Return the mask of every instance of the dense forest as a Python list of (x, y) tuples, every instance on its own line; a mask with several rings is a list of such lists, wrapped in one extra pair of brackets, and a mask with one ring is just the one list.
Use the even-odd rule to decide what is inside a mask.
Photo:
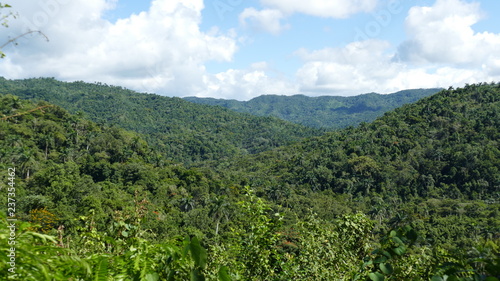
[(227, 100), (221, 99), (189, 97), (183, 99), (196, 103), (222, 106), (239, 112), (248, 113), (259, 116), (273, 116), (285, 120), (310, 127), (327, 129), (331, 130), (344, 128), (350, 126), (355, 126), (362, 122), (370, 122), (381, 116), (386, 112), (406, 104), (415, 102), (420, 99), (432, 95), (442, 89), (417, 89), (401, 91), (391, 94), (384, 95), (373, 93), (349, 97), (331, 96), (310, 97), (302, 95), (287, 96), (269, 95), (260, 96), (247, 101)]
[(167, 156), (166, 159), (187, 164), (203, 160), (227, 158), (231, 156), (257, 153), (300, 140), (305, 137), (318, 136), (323, 131), (283, 121), (274, 117), (257, 117), (249, 114), (239, 113), (218, 107), (200, 105), (185, 101), (179, 98), (171, 98), (154, 94), (142, 94), (119, 87), (110, 86), (103, 84), (78, 82), (66, 83), (50, 78), (11, 80), (0, 78), (0, 93), (15, 95), (24, 99), (49, 102), (62, 107), (70, 112), (87, 118), (99, 124), (114, 125), (142, 134), (155, 150)]
[[(8, 198), (15, 198), (15, 209), (3, 214), (0, 246), (6, 254), (12, 247), (7, 238), (15, 234), (15, 269), (12, 274), (12, 257), (2, 254), (0, 275), (3, 280), (411, 280), (498, 280), (500, 274), (500, 84), (478, 84), (456, 89), (451, 88), (384, 114), (373, 122), (327, 133), (269, 118), (255, 117), (215, 107), (195, 105), (179, 99), (139, 96), (120, 88), (79, 82), (61, 83), (49, 78), (17, 81), (2, 80), (0, 91), (0, 181), (10, 195), (2, 197), (2, 205), (9, 206)], [(158, 129), (170, 115), (157, 112), (174, 112), (178, 136), (202, 130), (206, 135), (221, 123), (237, 128), (245, 119), (248, 126), (239, 127), (239, 133), (228, 129), (215, 133), (222, 148), (208, 158), (187, 150), (170, 158), (160, 143), (169, 143), (167, 139), (153, 140), (169, 133)], [(235, 145), (238, 135), (252, 141), (264, 130), (270, 137), (274, 128), (279, 139), (271, 145), (243, 153), (225, 149), (224, 145)], [(14, 233), (10, 228), (12, 218), (18, 219)], [(269, 127), (251, 127), (258, 120)], [(112, 88), (105, 94), (93, 89)], [(152, 106), (149, 99), (158, 102), (157, 107)]]

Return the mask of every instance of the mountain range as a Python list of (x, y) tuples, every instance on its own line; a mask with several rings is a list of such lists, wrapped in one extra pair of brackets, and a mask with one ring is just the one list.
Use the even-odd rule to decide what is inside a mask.
[[(118, 87), (80, 82), (66, 83), (47, 78), (21, 80), (0, 80), (0, 170), (0, 181), (9, 184), (9, 204), (15, 194), (15, 218), (22, 221), (16, 246), (23, 255), (16, 262), (22, 277), (62, 279), (106, 280), (110, 277), (134, 276), (139, 280), (174, 280), (172, 268), (185, 280), (251, 280), (330, 280), (499, 280), (500, 218), (500, 83), (482, 83), (444, 90), (387, 112), (372, 122), (333, 131), (314, 129), (272, 117), (260, 117), (215, 106), (195, 104), (181, 99), (138, 93)], [(3, 218), (0, 236), (11, 235)], [(8, 248), (7, 239), (3, 239), (0, 246)]]
[(431, 89), (417, 89), (400, 91), (395, 93), (385, 95), (374, 93), (369, 93), (351, 97), (329, 96), (310, 97), (302, 95), (285, 96), (275, 95), (265, 95), (254, 98), (248, 101), (226, 100), (222, 99), (208, 98), (187, 97), (183, 99), (196, 103), (221, 106), (240, 112), (247, 113), (258, 116), (272, 116), (309, 127), (322, 128), (329, 130), (344, 128), (350, 126), (355, 126), (362, 122), (370, 122), (381, 116), (386, 112), (406, 104), (415, 102), (422, 98), (432, 95), (441, 90), (440, 88), (433, 88)]

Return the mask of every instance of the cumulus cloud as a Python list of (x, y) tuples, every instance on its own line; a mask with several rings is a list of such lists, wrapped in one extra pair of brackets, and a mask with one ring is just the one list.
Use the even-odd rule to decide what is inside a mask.
[(280, 75), (274, 76), (268, 74), (272, 71), (266, 62), (258, 62), (253, 64), (247, 69), (230, 69), (224, 72), (205, 76), (205, 81), (207, 85), (207, 90), (196, 95), (199, 97), (212, 97), (242, 100), (248, 100), (257, 96), (270, 94), (283, 95), (290, 95), (297, 94), (299, 89), (297, 84)]
[(377, 6), (377, 0), (353, 0), (349, 1), (341, 0), (312, 0), (308, 1), (298, 0), (260, 0), (263, 5), (276, 8), (287, 14), (296, 13), (301, 13), (314, 16), (336, 18), (346, 18), (354, 14), (361, 12), (370, 12)]
[(282, 31), (286, 29), (290, 28), (290, 25), (283, 25), (281, 22), (285, 15), (279, 10), (275, 9), (266, 9), (258, 11), (254, 8), (247, 8), (240, 14), (239, 19), (240, 23), (244, 26), (249, 26), (256, 30), (268, 32), (274, 34), (278, 34)]
[(208, 61), (230, 61), (237, 48), (235, 38), (229, 35), (219, 34), (208, 34), (200, 31), (201, 11), (203, 7), (203, 0), (155, 0), (148, 11), (139, 13), (112, 23), (103, 19), (103, 15), (108, 9), (112, 9), (115, 1), (95, 0), (54, 0), (44, 1), (40, 0), (34, 3), (18, 3), (13, 7), (18, 11), (20, 19), (12, 21), (9, 29), (2, 30), (1, 37), (7, 37), (6, 33), (19, 34), (27, 30), (42, 30), (50, 39), (49, 44), (37, 37), (29, 37), (19, 41), (17, 46), (11, 46), (3, 51), (8, 52), (8, 59), (1, 61), (0, 75), (10, 78), (21, 78), (33, 76), (52, 76), (65, 80), (99, 81), (120, 85), (141, 91), (159, 91), (163, 94), (174, 95), (183, 95), (203, 90), (205, 70), (204, 63)]
[[(232, 68), (218, 73), (210, 73), (204, 68), (208, 61), (231, 62), (237, 50), (240, 39), (233, 30), (223, 34), (215, 28), (206, 32), (200, 30), (201, 15), (204, 5), (202, 0), (153, 0), (149, 10), (112, 22), (106, 20), (106, 13), (115, 7), (117, 0), (36, 0), (32, 1), (19, 1), (13, 6), (19, 17), (9, 22), (10, 27), (0, 29), (0, 38), (11, 38), (29, 30), (41, 30), (49, 37), (50, 43), (36, 33), (18, 40), (18, 45), (11, 44), (3, 50), (8, 56), (0, 62), (0, 76), (14, 79), (31, 77), (50, 76), (69, 81), (77, 80), (96, 81), (164, 95), (214, 97), (247, 100), (262, 94), (352, 95), (369, 92), (391, 93), (401, 89), (458, 86), (468, 83), (500, 81), (500, 34), (473, 31), (473, 25), (483, 18), (479, 4), (458, 0), (437, 0), (433, 6), (411, 8), (405, 22), (407, 40), (395, 47), (386, 41), (373, 39), (355, 42), (339, 47), (314, 50), (298, 49), (294, 55), (303, 62), (291, 79), (272, 69), (266, 62), (258, 62), (245, 69)], [(337, 18), (346, 17), (354, 13), (372, 11), (377, 0), (339, 1), (303, 1), (261, 0), (264, 9), (247, 8), (240, 15), (240, 24), (276, 34), (289, 27), (282, 22), (291, 13), (302, 13), (316, 16)]]
[(437, 0), (433, 6), (425, 7), (416, 6), (410, 9), (405, 24), (408, 39), (399, 45), (395, 54), (391, 52), (392, 47), (388, 42), (377, 40), (357, 41), (340, 48), (328, 48), (312, 51), (301, 49), (295, 53), (305, 62), (296, 74), (302, 93), (351, 95), (373, 91), (383, 93), (390, 93), (401, 89), (458, 86), (462, 86), (466, 83), (500, 81), (500, 34), (474, 32), (472, 26), (483, 18), (483, 14), (478, 3), (471, 3), (459, 0)]
[(485, 81), (492, 81), (493, 77), (486, 71), (482, 69), (471, 69), (446, 66), (423, 65), (417, 66), (393, 60), (393, 55), (389, 52), (392, 48), (388, 42), (379, 40), (368, 40), (351, 43), (342, 48), (327, 48), (314, 51), (300, 50), (295, 53), (304, 61), (303, 65), (296, 73), (296, 77), (299, 84), (301, 93), (312, 95), (319, 95), (330, 94), (346, 96), (369, 92), (390, 93), (403, 89), (457, 86), (462, 86), (466, 83), (473, 83)]
[(447, 64), (454, 67), (475, 68), (483, 68), (491, 74), (498, 73), (498, 60), (500, 56), (500, 35), (488, 32), (475, 32), (471, 27), (483, 18), (479, 3), (473, 2), (471, 3), (459, 0), (437, 0), (433, 6), (427, 7), (415, 7), (411, 8), (405, 22), (406, 31), (410, 39), (406, 41), (399, 47), (398, 57), (401, 61), (424, 64)]

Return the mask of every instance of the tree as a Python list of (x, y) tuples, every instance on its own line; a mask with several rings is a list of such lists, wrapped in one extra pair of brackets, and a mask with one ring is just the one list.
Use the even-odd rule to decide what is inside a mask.
[(227, 200), (226, 196), (217, 196), (211, 200), (211, 209), (210, 207), (209, 215), (213, 217), (216, 221), (216, 226), (215, 235), (217, 236), (219, 232), (219, 228), (221, 220), (225, 217), (227, 222), (229, 219), (229, 210), (228, 208), (230, 204)]

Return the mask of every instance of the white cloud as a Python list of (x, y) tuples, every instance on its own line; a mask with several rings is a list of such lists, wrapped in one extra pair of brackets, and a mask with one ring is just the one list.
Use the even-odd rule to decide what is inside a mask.
[(232, 36), (212, 32), (208, 34), (199, 30), (203, 0), (153, 0), (149, 10), (112, 23), (103, 19), (103, 15), (106, 10), (113, 8), (114, 1), (96, 0), (41, 0), (34, 3), (19, 3), (14, 7), (20, 15), (20, 19), (11, 21), (11, 28), (2, 30), (1, 38), (7, 38), (7, 30), (13, 34), (19, 34), (28, 29), (42, 30), (50, 39), (49, 44), (37, 36), (19, 40), (18, 46), (11, 46), (5, 50), (9, 59), (0, 61), (0, 75), (9, 78), (22, 78), (34, 76), (52, 76), (65, 80), (99, 81), (120, 85), (141, 91), (157, 91), (162, 94), (175, 95), (183, 95), (202, 91), (205, 87), (203, 78), (205, 74), (204, 63), (211, 60), (220, 61), (230, 61), (237, 48), (235, 40)]
[(404, 89), (442, 87), (446, 88), (450, 86), (462, 86), (466, 83), (489, 82), (495, 80), (486, 69), (472, 69), (447, 66), (435, 66), (430, 64), (415, 66), (402, 62), (394, 61), (388, 51), (392, 48), (388, 42), (377, 40), (368, 40), (359, 42), (354, 42), (342, 48), (327, 48), (310, 52), (302, 49), (295, 54), (304, 60), (304, 64), (296, 73), (297, 80), (300, 85), (300, 93), (312, 95), (322, 95), (329, 94), (346, 96), (369, 92), (390, 93)]
[(415, 7), (411, 8), (405, 23), (407, 33), (410, 38), (400, 46), (398, 56), (402, 61), (414, 63), (429, 64), (447, 64), (454, 67), (475, 68), (485, 68), (492, 74), (500, 70), (495, 62), (500, 58), (500, 34), (485, 32), (480, 33), (473, 30), (472, 26), (482, 19), (483, 14), (480, 9), (479, 3), (475, 2), (470, 3), (459, 0), (438, 0), (432, 7)]
[(261, 31), (265, 31), (274, 34), (278, 34), (282, 31), (286, 29), (290, 28), (290, 25), (282, 25), (280, 21), (284, 18), (284, 14), (280, 10), (274, 9), (265, 9), (259, 11), (253, 8), (246, 8), (239, 16), (239, 20), (241, 25), (246, 26), (250, 26), (255, 29)]
[(287, 14), (296, 13), (301, 13), (314, 16), (336, 18), (345, 18), (360, 12), (370, 12), (377, 6), (377, 0), (352, 0), (348, 1), (344, 0), (312, 0), (308, 1), (300, 0), (261, 0), (261, 3), (266, 6), (274, 7)]
[(369, 40), (365, 41), (352, 43), (342, 48), (327, 48), (311, 52), (302, 49), (295, 53), (304, 60), (304, 65), (297, 71), (296, 75), (301, 87), (301, 91), (315, 95), (328, 93), (332, 94), (351, 95), (374, 91), (386, 92), (391, 90), (389, 86), (380, 83), (395, 76), (403, 65), (396, 63), (391, 63), (391, 56), (385, 52), (390, 46), (388, 42), (377, 40)]
[(273, 77), (268, 74), (270, 70), (266, 62), (258, 62), (251, 65), (250, 69), (232, 69), (213, 75), (209, 75), (205, 76), (205, 81), (207, 88), (204, 92), (200, 92), (195, 96), (202, 97), (212, 97), (229, 99), (246, 100), (262, 95), (276, 94), (277, 95), (292, 95), (298, 93), (298, 85), (283, 77)]
[[(483, 18), (479, 5), (457, 0), (439, 0), (431, 7), (414, 7), (410, 10), (405, 23), (408, 39), (398, 47), (381, 40), (368, 40), (352, 43), (342, 47), (313, 50), (300, 49), (294, 54), (304, 62), (292, 80), (274, 70), (265, 62), (256, 62), (246, 69), (230, 69), (214, 74), (208, 73), (204, 66), (209, 61), (231, 62), (238, 46), (249, 39), (238, 37), (234, 28), (224, 35), (216, 27), (206, 32), (200, 31), (201, 13), (204, 7), (202, 0), (155, 0), (148, 11), (135, 14), (112, 23), (104, 19), (106, 13), (116, 5), (116, 0), (37, 0), (21, 1), (14, 6), (20, 17), (10, 21), (10, 27), (0, 29), (0, 38), (12, 37), (28, 30), (41, 30), (51, 39), (48, 44), (42, 36), (33, 35), (19, 40), (17, 46), (11, 45), (4, 49), (8, 56), (0, 62), (0, 75), (9, 78), (52, 76), (62, 80), (100, 81), (141, 91), (155, 92), (163, 95), (192, 96), (206, 96), (247, 100), (262, 94), (352, 95), (369, 92), (388, 93), (408, 88), (461, 86), (466, 83), (500, 81), (500, 34), (476, 32), (471, 27)], [(240, 22), (244, 25), (276, 34), (289, 27), (283, 23), (284, 18), (293, 13), (302, 13), (316, 16), (340, 18), (359, 12), (367, 12), (373, 9), (377, 1), (324, 1), (260, 0), (266, 8), (262, 10), (247, 8), (240, 15)]]
[(396, 54), (390, 53), (391, 47), (388, 42), (373, 40), (354, 42), (342, 48), (326, 48), (314, 51), (300, 49), (296, 53), (304, 62), (303, 66), (295, 73), (302, 93), (351, 95), (373, 91), (383, 93), (388, 93), (403, 89), (437, 87), (462, 86), (466, 83), (500, 81), (500, 35), (487, 32), (475, 32), (471, 27), (483, 17), (478, 3), (470, 3), (459, 0), (437, 0), (432, 7), (414, 7), (410, 9), (405, 22), (408, 39), (398, 46)]

